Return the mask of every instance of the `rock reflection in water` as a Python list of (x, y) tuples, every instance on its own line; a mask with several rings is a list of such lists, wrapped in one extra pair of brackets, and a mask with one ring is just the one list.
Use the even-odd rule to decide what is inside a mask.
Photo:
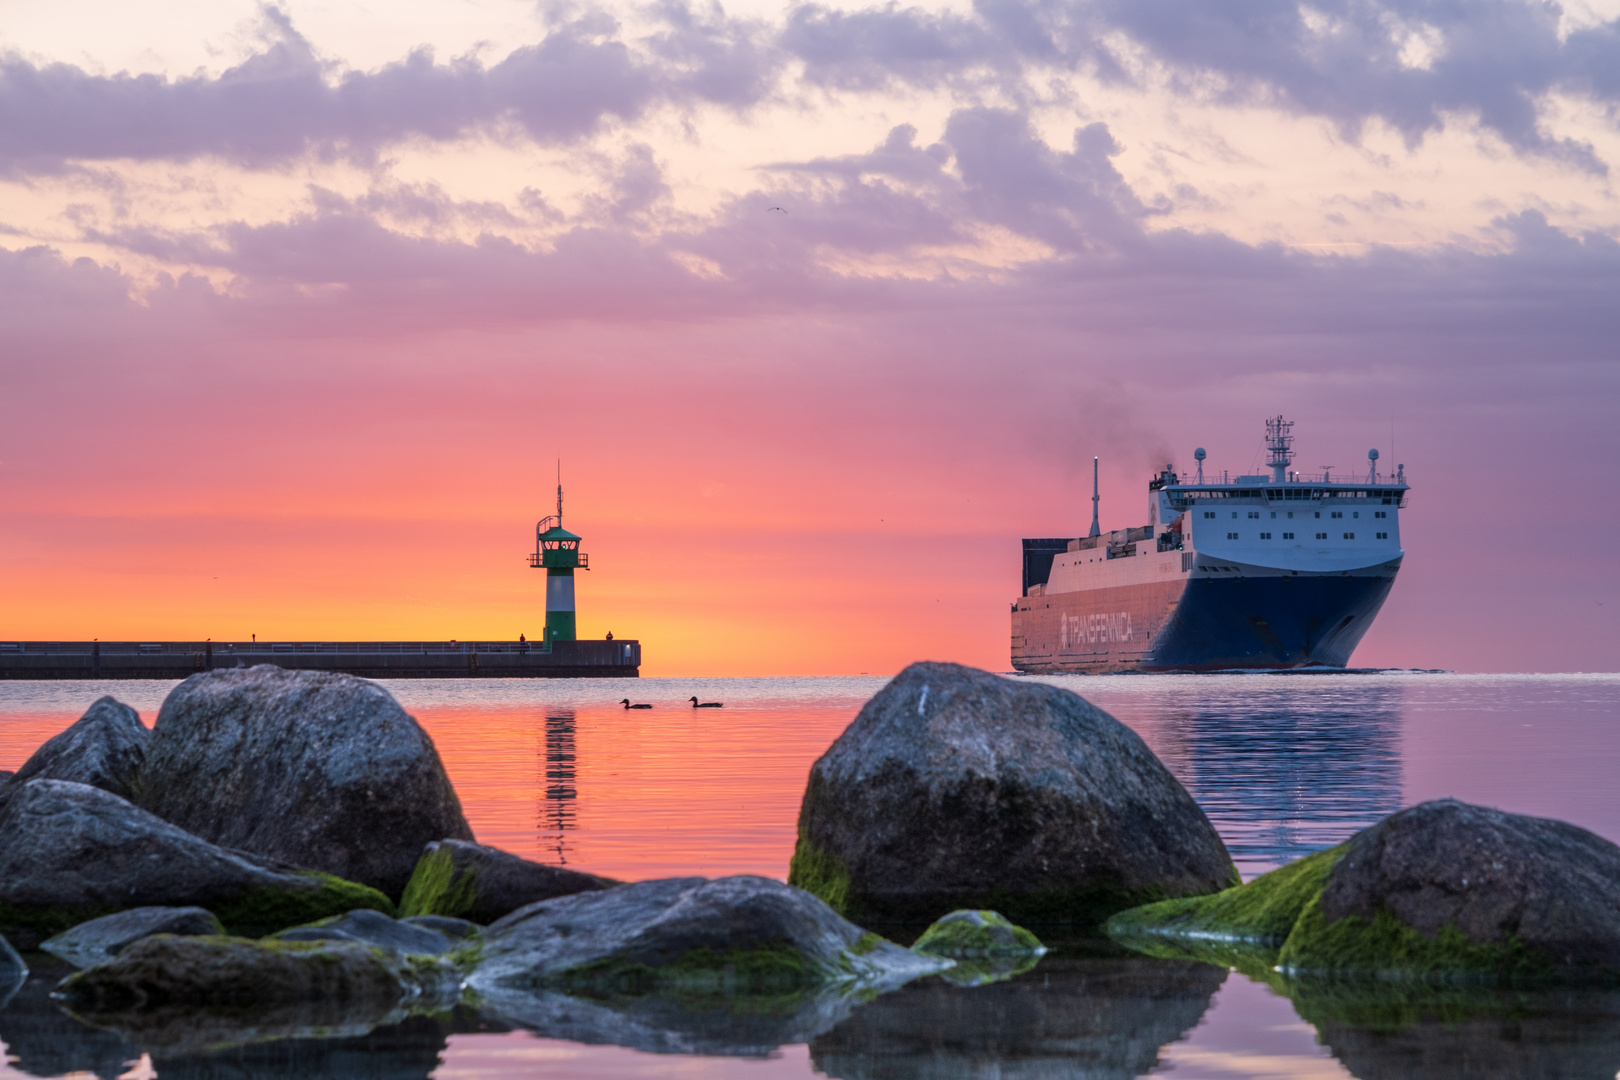
[(1355, 686), (1328, 682), (1333, 676), (1257, 677), (1253, 697), (1235, 697), (1229, 693), (1204, 701), (1186, 692), (1168, 695), (1159, 703), (1131, 703), (1118, 714), (1139, 729), (1195, 798), (1221, 834), (1245, 879), (1341, 841), (1402, 807), (1401, 689), (1394, 686)]
[(1156, 1066), (1161, 1048), (1196, 1025), (1228, 974), (1224, 969), (1199, 963), (1142, 959), (1046, 959), (1033, 971), (1008, 981), (971, 988), (937, 978), (926, 979), (883, 996), (860, 1009), (828, 1033), (810, 1041), (811, 1056), (816, 1070), (841, 1080), (945, 1080), (992, 1075), (1005, 1079), (1133, 1078)]
[(1323, 983), (1289, 986), (1297, 1012), (1315, 1025), (1322, 1043), (1358, 1080), (1404, 1080), (1410, 1076), (1433, 1080), (1520, 1080), (1612, 1080), (1620, 1070), (1620, 992), (1586, 990), (1497, 991)]
[(31, 975), (0, 1012), (0, 1038), (15, 1069), (32, 1076), (55, 1077), (70, 1073), (90, 1074), (102, 1080), (113, 1080), (128, 1069), (129, 1063), (141, 1055), (135, 1045), (119, 1033), (102, 1031), (83, 1025), (63, 1012), (48, 996), (57, 983), (75, 970), (64, 962), (39, 954), (30, 955)]

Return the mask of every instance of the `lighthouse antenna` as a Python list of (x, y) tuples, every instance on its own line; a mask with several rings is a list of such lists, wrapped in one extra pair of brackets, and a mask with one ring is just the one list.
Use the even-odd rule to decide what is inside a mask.
[(559, 529), (562, 525), (563, 507), (563, 495), (562, 486), (560, 480), (560, 457), (557, 461), (557, 519)]
[(1093, 494), (1092, 498), (1093, 508), (1093, 515), (1090, 530), (1088, 536), (1095, 537), (1100, 536), (1100, 529), (1098, 511), (1099, 498), (1098, 487), (1098, 458), (1094, 456)]

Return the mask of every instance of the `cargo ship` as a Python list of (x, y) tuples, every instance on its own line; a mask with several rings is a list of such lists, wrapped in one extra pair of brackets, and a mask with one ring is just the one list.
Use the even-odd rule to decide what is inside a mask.
[(1095, 466), (1092, 531), (1085, 537), (1023, 539), (1023, 593), (1012, 606), (1011, 661), (1015, 670), (1034, 674), (1193, 671), (1248, 669), (1343, 668), (1385, 601), (1403, 561), (1398, 518), (1408, 491), (1403, 465), (1381, 475), (1377, 450), (1370, 450), (1366, 474), (1304, 473), (1293, 470), (1292, 423), (1279, 416), (1266, 421), (1267, 474), (1204, 478), (1205, 450), (1195, 450), (1196, 475), (1185, 478), (1168, 465), (1148, 483), (1148, 525), (1104, 533), (1098, 528)]

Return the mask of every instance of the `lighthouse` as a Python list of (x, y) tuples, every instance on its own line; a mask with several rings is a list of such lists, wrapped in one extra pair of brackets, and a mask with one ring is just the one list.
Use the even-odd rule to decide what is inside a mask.
[(589, 569), (587, 556), (579, 551), (581, 537), (562, 528), (563, 493), (560, 482), (557, 488), (557, 513), (538, 522), (536, 528), (536, 550), (530, 557), (530, 567), (545, 569), (547, 573), (546, 588), (546, 616), (544, 642), (576, 641), (576, 625), (574, 575), (576, 569)]

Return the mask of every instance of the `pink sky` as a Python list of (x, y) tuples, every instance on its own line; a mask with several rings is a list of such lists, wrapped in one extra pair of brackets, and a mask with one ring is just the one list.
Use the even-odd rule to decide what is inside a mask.
[(505, 638), (540, 630), (542, 584), (522, 559), (562, 458), (569, 522), (593, 560), (579, 587), (581, 632), (643, 639), (647, 674), (891, 672), (919, 657), (1004, 669), (1020, 538), (1083, 532), (1091, 455), (1101, 455), (1104, 528), (1143, 523), (1150, 471), (1207, 446), (1212, 468), (1254, 469), (1265, 415), (1293, 417), (1303, 466), (1357, 467), (1371, 445), (1409, 469), (1405, 570), (1355, 662), (1475, 670), (1615, 670), (1620, 615), (1607, 480), (1620, 464), (1615, 423), (1620, 211), (1612, 189), (1620, 32), (1610, 10), (1482, 1), (1457, 10), (1413, 2), (1209, 11), (1194, 33), (1154, 5), (981, 3), (978, 7), (547, 8), (491, 3), (409, 5), (374, 27), (344, 6), (228, 7), (153, 26), (91, 2), (21, 7), (0, 59), (0, 637)]

